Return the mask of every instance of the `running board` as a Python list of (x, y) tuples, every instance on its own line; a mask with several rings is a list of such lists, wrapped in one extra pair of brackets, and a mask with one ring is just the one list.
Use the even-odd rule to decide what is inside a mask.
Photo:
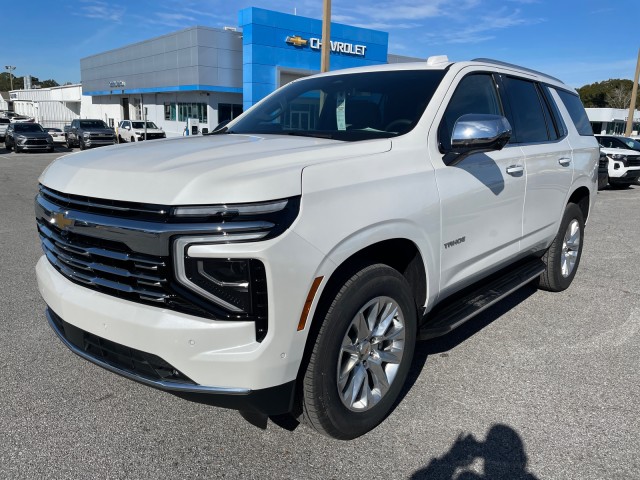
[(546, 267), (541, 260), (536, 258), (506, 271), (504, 274), (494, 278), (487, 283), (481, 284), (462, 296), (455, 295), (451, 300), (447, 299), (442, 304), (437, 306), (425, 316), (423, 326), (419, 329), (418, 340), (425, 340), (445, 335), (465, 322), (542, 274)]

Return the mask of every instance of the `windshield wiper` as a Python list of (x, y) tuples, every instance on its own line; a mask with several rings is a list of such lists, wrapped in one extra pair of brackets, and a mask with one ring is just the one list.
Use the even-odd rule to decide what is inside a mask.
[(322, 132), (302, 131), (292, 130), (290, 131), (280, 132), (283, 134), (295, 136), (312, 137), (317, 138), (321, 138), (332, 139), (335, 137), (329, 133)]

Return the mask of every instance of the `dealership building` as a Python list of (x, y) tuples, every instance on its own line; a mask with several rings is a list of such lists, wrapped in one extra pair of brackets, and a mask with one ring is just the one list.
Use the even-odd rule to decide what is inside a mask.
[[(85, 118), (100, 118), (113, 125), (124, 119), (141, 120), (146, 112), (147, 118), (163, 128), (170, 135), (183, 135), (189, 117), (198, 119), (200, 130), (211, 130), (219, 123), (233, 118), (281, 86), (298, 78), (319, 72), (320, 66), (322, 21), (315, 19), (252, 7), (239, 11), (239, 27), (212, 28), (196, 26), (81, 59), (82, 99), (81, 116)], [(330, 70), (415, 60), (419, 59), (388, 54), (388, 32), (331, 23)]]

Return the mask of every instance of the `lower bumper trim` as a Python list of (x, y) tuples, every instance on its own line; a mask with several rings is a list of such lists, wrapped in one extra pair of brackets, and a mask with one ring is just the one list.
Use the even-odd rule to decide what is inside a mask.
[(265, 389), (253, 390), (245, 388), (219, 387), (206, 386), (190, 383), (182, 383), (150, 379), (116, 366), (93, 355), (84, 350), (68, 339), (64, 329), (60, 329), (62, 319), (49, 308), (46, 308), (46, 315), (49, 325), (63, 343), (75, 354), (105, 369), (140, 383), (171, 393), (188, 400), (220, 407), (246, 411), (258, 412), (265, 415), (277, 415), (290, 412), (293, 406), (295, 386), (295, 380), (279, 385)]

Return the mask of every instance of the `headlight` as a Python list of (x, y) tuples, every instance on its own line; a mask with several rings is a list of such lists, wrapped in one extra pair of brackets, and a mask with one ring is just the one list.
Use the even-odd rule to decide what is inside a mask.
[(17, 142), (23, 143), (26, 142), (27, 138), (25, 136), (21, 135), (17, 135), (15, 138)]
[(256, 288), (254, 285), (256, 276), (252, 270), (259, 268), (261, 264), (258, 260), (197, 258), (185, 257), (184, 262), (184, 270), (179, 279), (191, 289), (225, 309), (236, 314), (253, 314), (254, 308), (251, 295), (251, 290)]
[(173, 207), (171, 214), (175, 221), (181, 221), (211, 223), (219, 222), (218, 233), (210, 234), (206, 236), (182, 236), (175, 239), (173, 249), (175, 277), (180, 284), (195, 293), (209, 304), (235, 318), (259, 317), (264, 318), (266, 314), (266, 276), (263, 264), (258, 259), (226, 258), (210, 258), (211, 246), (216, 244), (243, 243), (265, 240), (279, 235), (291, 226), (299, 211), (300, 197), (289, 198), (266, 202), (241, 204)]
[(83, 132), (83, 138), (88, 138), (90, 137), (90, 133), (88, 132)]
[(141, 132), (135, 131), (135, 133), (134, 131), (135, 135), (142, 136), (143, 134), (143, 132)]
[(46, 139), (48, 143), (53, 143), (53, 138), (50, 136), (49, 135)]
[(615, 160), (625, 161), (627, 160), (627, 156), (623, 154), (614, 154), (610, 156), (612, 157), (611, 158)]

